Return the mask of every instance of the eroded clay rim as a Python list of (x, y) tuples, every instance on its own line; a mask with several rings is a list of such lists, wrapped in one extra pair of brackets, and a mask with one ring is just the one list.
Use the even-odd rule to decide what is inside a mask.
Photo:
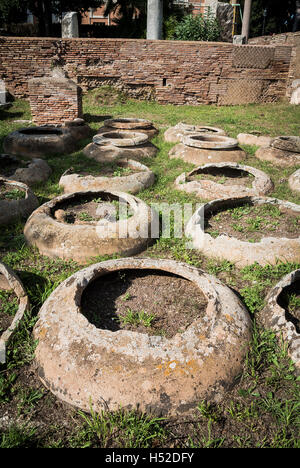
[(178, 128), (187, 133), (206, 133), (210, 134), (215, 135), (225, 136), (225, 132), (222, 129), (214, 127), (201, 125), (197, 125), (180, 123), (173, 128)]
[(288, 345), (288, 353), (296, 365), (297, 373), (300, 374), (300, 334), (298, 333), (294, 324), (286, 319), (286, 312), (284, 308), (279, 305), (278, 301), (279, 297), (284, 290), (290, 286), (300, 278), (300, 268), (288, 274), (281, 279), (269, 293), (266, 300), (267, 302), (266, 306), (260, 314), (262, 320), (267, 327), (272, 329), (278, 334), (283, 335), (283, 339), (287, 341)]
[(183, 135), (181, 139), (182, 143), (187, 146), (203, 149), (207, 149), (224, 150), (238, 147), (238, 141), (235, 139), (227, 137), (223, 135), (207, 135), (203, 133), (196, 133), (187, 135)]
[(215, 188), (216, 192), (221, 191), (222, 193), (223, 186), (220, 184), (209, 179), (204, 178), (198, 181), (190, 180), (193, 175), (201, 174), (206, 175), (203, 171), (216, 168), (219, 169), (232, 169), (237, 171), (241, 171), (254, 176), (254, 179), (252, 183), (252, 187), (242, 187), (234, 184), (234, 178), (230, 187), (227, 186), (228, 190), (233, 186), (234, 190), (238, 189), (251, 192), (252, 191), (261, 192), (261, 187), (267, 187), (264, 191), (265, 194), (273, 188), (273, 184), (270, 177), (264, 172), (252, 167), (238, 164), (239, 163), (228, 163), (217, 163), (207, 164), (197, 167), (187, 174), (183, 173), (176, 179), (175, 183), (180, 189), (184, 190), (185, 186), (193, 184), (194, 186), (198, 186), (204, 192), (206, 187), (202, 187), (202, 182), (210, 182), (210, 189)]
[(291, 175), (288, 181), (290, 189), (297, 192), (300, 192), (300, 168), (292, 174)]
[(23, 317), (25, 312), (29, 306), (29, 300), (21, 281), (11, 268), (4, 264), (0, 262), (0, 274), (3, 275), (11, 289), (13, 290), (18, 299), (19, 303), (18, 309), (10, 326), (0, 336), (0, 348), (1, 346), (1, 342), (5, 344), (7, 343)]
[[(140, 346), (147, 349), (147, 353), (156, 355), (161, 358), (165, 357), (170, 351), (184, 359), (184, 352), (178, 348), (178, 342), (193, 335), (194, 339), (198, 340), (197, 336), (201, 331), (201, 318), (196, 320), (182, 333), (178, 333), (171, 338), (156, 336), (125, 330), (112, 331), (98, 328), (92, 324), (88, 320), (81, 312), (81, 298), (84, 291), (91, 282), (109, 273), (127, 269), (134, 269), (141, 270), (145, 269), (169, 272), (193, 282), (201, 291), (207, 300), (206, 318), (211, 324), (211, 333), (208, 340), (207, 354), (211, 354), (216, 346), (220, 346), (220, 339), (216, 339), (219, 327), (230, 327), (233, 339), (240, 334), (242, 329), (250, 325), (250, 319), (244, 307), (233, 293), (225, 286), (215, 278), (196, 268), (171, 260), (160, 260), (132, 258), (105, 261), (91, 266), (76, 273), (62, 283), (51, 295), (45, 303), (39, 314), (40, 321), (45, 323), (37, 323), (37, 327), (46, 325), (47, 317), (51, 303), (55, 303), (57, 295), (64, 291), (65, 296), (70, 298), (69, 303), (61, 304), (58, 311), (51, 315), (51, 321), (55, 315), (60, 322), (61, 336), (64, 336), (63, 326), (66, 315), (72, 320), (76, 329), (77, 339), (88, 339), (108, 348), (121, 346), (118, 351), (126, 355), (135, 357)], [(222, 292), (224, 288), (239, 305), (238, 309), (232, 310), (231, 304), (222, 301)], [(224, 335), (225, 342), (230, 342), (230, 333)], [(168, 346), (167, 352), (163, 346)], [(50, 327), (46, 333), (51, 332)]]
[[(219, 212), (221, 208), (225, 207), (226, 209), (230, 209), (231, 207), (242, 206), (249, 203), (255, 205), (270, 204), (290, 210), (300, 214), (300, 205), (284, 201), (275, 198), (263, 197), (248, 196), (244, 197), (228, 198), (218, 199), (202, 204), (193, 215), (188, 224), (186, 229), (186, 233), (194, 237), (196, 230), (196, 226), (199, 226), (202, 214), (206, 212), (210, 212), (214, 214)], [(251, 243), (246, 241), (242, 241), (224, 234), (221, 234), (215, 239), (209, 234), (205, 232), (204, 236), (213, 242), (220, 238), (229, 240), (233, 239), (241, 245), (248, 245), (254, 247), (265, 242), (265, 240), (271, 240), (277, 242), (294, 241), (299, 243), (299, 249), (300, 247), (300, 236), (297, 238), (275, 238), (270, 236), (261, 238), (259, 242)]]
[(106, 126), (111, 128), (124, 129), (151, 129), (153, 126), (152, 122), (148, 120), (144, 119), (132, 118), (117, 118), (113, 119), (108, 119), (104, 121), (103, 125), (104, 127)]
[[(88, 184), (90, 180), (92, 182), (97, 182), (101, 183), (111, 181), (112, 183), (120, 181), (120, 183), (136, 183), (136, 175), (140, 176), (138, 177), (144, 176), (143, 186), (144, 185), (148, 187), (148, 183), (149, 179), (153, 178), (153, 184), (154, 182), (154, 174), (148, 167), (141, 163), (135, 160), (127, 159), (121, 159), (116, 161), (117, 165), (127, 168), (133, 168), (137, 173), (125, 175), (109, 177), (98, 175), (97, 176), (91, 175), (81, 176), (80, 173), (68, 173), (68, 171), (60, 178), (59, 185), (65, 188), (68, 186), (68, 183), (73, 183), (75, 184), (83, 182)], [(130, 186), (127, 190), (130, 191)]]
[(93, 137), (93, 142), (97, 145), (110, 145), (118, 147), (133, 147), (141, 145), (146, 143), (150, 140), (146, 134), (138, 132), (131, 132), (131, 133), (124, 131), (115, 131), (113, 132), (106, 132), (102, 134), (98, 134)]

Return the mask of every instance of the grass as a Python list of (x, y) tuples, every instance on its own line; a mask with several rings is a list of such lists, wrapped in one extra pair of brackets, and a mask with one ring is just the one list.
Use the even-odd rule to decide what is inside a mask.
[[(217, 405), (201, 400), (192, 415), (162, 419), (132, 411), (121, 410), (114, 412), (106, 411), (88, 414), (69, 407), (46, 390), (37, 377), (33, 365), (36, 344), (31, 335), (41, 306), (59, 284), (82, 267), (78, 263), (41, 256), (36, 249), (27, 245), (23, 233), (24, 222), (20, 221), (14, 225), (1, 227), (0, 238), (0, 259), (17, 271), (29, 296), (31, 307), (14, 335), (7, 349), (7, 362), (0, 366), (0, 448), (55, 447), (166, 448), (213, 448), (242, 447), (300, 448), (299, 381), (295, 374), (293, 364), (288, 357), (286, 344), (260, 325), (259, 318), (268, 291), (286, 274), (300, 267), (296, 263), (280, 262), (262, 267), (256, 263), (239, 270), (229, 261), (206, 258), (197, 251), (186, 248), (186, 239), (176, 238), (171, 215), (170, 238), (161, 237), (140, 256), (156, 258), (171, 258), (199, 268), (217, 277), (235, 291), (248, 309), (253, 323), (253, 334), (243, 371), (235, 385), (226, 395), (225, 399)], [(283, 103), (224, 107), (208, 106), (163, 106), (153, 102), (139, 102), (127, 99), (119, 93), (113, 93), (114, 99), (110, 99), (110, 89), (91, 91), (84, 99), (84, 117), (95, 133), (106, 117), (137, 117), (152, 120), (161, 132), (152, 142), (159, 148), (158, 156), (143, 161), (157, 176), (153, 186), (139, 193), (138, 197), (149, 203), (157, 203), (162, 212), (166, 203), (179, 204), (191, 203), (194, 209), (203, 200), (175, 189), (173, 183), (182, 172), (193, 170), (193, 166), (180, 160), (167, 158), (172, 145), (163, 140), (163, 130), (181, 121), (193, 124), (204, 124), (223, 128), (231, 138), (242, 132), (258, 131), (266, 135), (298, 135), (300, 108)], [(74, 154), (50, 156), (47, 160), (52, 169), (52, 175), (46, 183), (36, 185), (33, 189), (42, 204), (60, 193), (59, 178), (69, 168), (79, 171), (97, 171), (98, 165), (84, 156), (82, 150), (89, 141), (85, 140)], [(300, 197), (288, 188), (288, 177), (297, 167), (285, 169), (279, 168), (255, 158), (255, 146), (242, 146), (247, 154), (246, 164), (262, 170), (270, 175), (275, 186), (270, 196), (300, 204)], [(19, 128), (14, 119), (31, 119), (28, 102), (17, 100), (8, 111), (0, 111), (0, 147), (7, 133)], [(145, 320), (151, 327), (151, 316), (142, 316), (141, 312), (129, 311), (126, 320)], [(290, 299), (290, 309), (297, 306), (296, 297)], [(106, 260), (108, 257), (96, 257), (89, 262)], [(0, 302), (10, 307), (2, 294)], [(241, 221), (237, 213), (236, 225)], [(123, 300), (129, 299), (125, 292)]]

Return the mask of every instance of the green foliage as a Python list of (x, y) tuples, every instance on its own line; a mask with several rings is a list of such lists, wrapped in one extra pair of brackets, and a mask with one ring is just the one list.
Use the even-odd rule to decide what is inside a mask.
[(175, 28), (174, 35), (174, 39), (178, 40), (191, 41), (216, 41), (219, 39), (220, 31), (218, 22), (214, 16), (209, 13), (206, 15), (199, 15), (195, 16), (191, 14), (184, 17), (178, 24)]

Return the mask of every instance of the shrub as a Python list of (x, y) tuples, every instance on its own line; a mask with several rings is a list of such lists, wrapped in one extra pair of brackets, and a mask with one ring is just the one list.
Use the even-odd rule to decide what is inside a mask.
[(195, 16), (191, 14), (184, 17), (178, 24), (175, 28), (174, 35), (174, 39), (178, 40), (197, 41), (218, 41), (220, 34), (220, 30), (218, 22), (216, 18), (209, 12), (205, 15), (202, 14)]

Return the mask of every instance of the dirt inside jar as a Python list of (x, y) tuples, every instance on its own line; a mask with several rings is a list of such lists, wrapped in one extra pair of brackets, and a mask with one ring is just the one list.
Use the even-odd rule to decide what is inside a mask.
[(0, 334), (6, 330), (11, 324), (16, 313), (18, 309), (18, 298), (12, 290), (4, 290), (0, 289)]
[(89, 196), (85, 198), (81, 198), (75, 197), (74, 200), (61, 204), (54, 212), (54, 217), (57, 221), (65, 223), (78, 225), (83, 224), (96, 225), (100, 220), (105, 219), (111, 222), (114, 222), (128, 219), (133, 216), (133, 212), (128, 203), (124, 201), (110, 199), (104, 200), (95, 193), (93, 196)]
[(101, 277), (90, 284), (83, 293), (81, 305), (81, 312), (98, 328), (114, 331), (122, 329), (153, 335), (158, 335), (170, 338), (176, 334), (184, 332), (189, 325), (198, 318), (206, 314), (207, 300), (201, 291), (191, 282), (181, 277), (172, 274), (150, 270), (124, 270)]
[(123, 177), (131, 175), (140, 172), (140, 171), (128, 165), (117, 162), (110, 164), (102, 164), (90, 162), (89, 161), (88, 165), (82, 164), (75, 165), (69, 169), (69, 173), (75, 173), (82, 177), (90, 176), (99, 177), (111, 177), (109, 178), (118, 177)]
[(285, 309), (286, 313), (286, 319), (294, 324), (296, 328), (297, 333), (300, 333), (300, 279), (299, 279), (282, 291), (278, 298), (278, 303), (281, 307)]
[(237, 185), (246, 187), (251, 188), (255, 177), (251, 174), (244, 171), (227, 168), (212, 168), (206, 171), (201, 170), (199, 173), (195, 173), (188, 177), (187, 181), (197, 181), (208, 180), (220, 184), (227, 186)]
[(299, 237), (300, 231), (300, 214), (289, 210), (284, 210), (273, 204), (254, 205), (250, 204), (245, 204), (238, 206), (232, 208), (224, 209), (215, 213), (205, 212), (205, 232), (209, 233), (212, 237), (218, 237), (221, 233), (244, 241), (253, 242), (258, 242), (264, 237), (284, 238), (295, 239)]
[(26, 192), (16, 186), (0, 181), (0, 200), (5, 200), (9, 201), (10, 200), (17, 200), (24, 199), (26, 196)]

